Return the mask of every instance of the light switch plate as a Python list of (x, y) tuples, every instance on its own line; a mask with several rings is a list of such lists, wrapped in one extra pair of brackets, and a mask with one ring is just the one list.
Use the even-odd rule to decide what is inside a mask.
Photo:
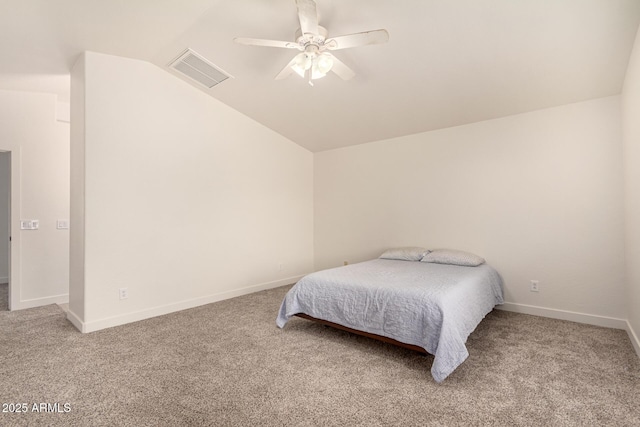
[(39, 227), (39, 220), (21, 220), (20, 222), (20, 226), (21, 230), (37, 230)]
[(57, 220), (56, 227), (56, 228), (61, 230), (64, 229), (69, 229), (69, 221), (67, 220)]

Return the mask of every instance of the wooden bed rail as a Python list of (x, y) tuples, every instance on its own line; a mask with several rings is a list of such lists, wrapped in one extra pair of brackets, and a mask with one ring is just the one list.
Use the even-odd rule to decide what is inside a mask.
[(350, 328), (328, 321), (312, 317), (303, 313), (299, 313), (294, 316), (296, 316), (312, 321), (328, 326), (362, 336), (380, 341), (397, 346), (422, 353), (427, 354), (429, 353), (423, 348), (415, 345), (403, 343), (394, 339), (375, 334), (357, 330)]

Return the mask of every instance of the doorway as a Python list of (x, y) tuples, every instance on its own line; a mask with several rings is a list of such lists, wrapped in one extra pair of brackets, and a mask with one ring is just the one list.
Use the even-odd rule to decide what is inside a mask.
[(9, 310), (10, 259), (10, 252), (11, 194), (11, 152), (0, 151), (0, 311), (5, 311)]

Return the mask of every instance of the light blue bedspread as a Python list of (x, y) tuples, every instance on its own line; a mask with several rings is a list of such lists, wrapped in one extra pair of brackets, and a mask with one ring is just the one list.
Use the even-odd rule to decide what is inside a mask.
[(471, 267), (396, 260), (376, 259), (364, 262), (317, 272), (305, 276), (292, 287), (283, 300), (276, 322), (281, 329), (294, 314), (302, 313), (354, 329), (388, 337), (404, 343), (420, 346), (434, 356), (431, 372), (435, 381), (441, 382), (465, 360), (469, 354), (465, 345), (467, 338), (480, 322), (496, 305), (503, 303), (502, 281), (498, 273), (487, 264)]

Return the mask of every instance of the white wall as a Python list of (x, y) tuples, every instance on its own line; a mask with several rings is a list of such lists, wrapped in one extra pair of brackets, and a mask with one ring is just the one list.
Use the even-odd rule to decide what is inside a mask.
[[(56, 230), (56, 220), (69, 218), (69, 124), (56, 121), (56, 95), (0, 90), (0, 150), (11, 151), (12, 223), (12, 249), (11, 265), (12, 279), (11, 310), (67, 301), (69, 282), (69, 230)], [(20, 219), (40, 219), (40, 229), (36, 231), (20, 231), (19, 224)]]
[(71, 75), (71, 81), (70, 96), (73, 101), (70, 105), (70, 115), (74, 118), (70, 131), (71, 144), (70, 157), (71, 168), (70, 173), (70, 217), (73, 222), (70, 234), (69, 269), (69, 279), (70, 283), (69, 296), (70, 319), (81, 329), (85, 316), (85, 180), (85, 65), (84, 56), (75, 62)]
[[(69, 124), (56, 120), (56, 95), (0, 90), (0, 150), (11, 151), (12, 221), (12, 248), (11, 271), (12, 277), (11, 310), (22, 309), (46, 304), (66, 302), (68, 298), (68, 253), (69, 247), (68, 230), (56, 230), (56, 219), (69, 219)], [(36, 231), (19, 231), (19, 219), (40, 219), (40, 229)]]
[[(81, 330), (90, 331), (181, 309), (260, 289), (290, 283), (313, 269), (313, 155), (306, 150), (149, 63), (88, 52), (72, 70), (72, 195), (72, 223), (85, 226), (73, 229), (71, 240), (84, 243), (84, 260), (72, 253), (70, 318)], [(118, 288), (128, 288), (129, 299), (119, 301)], [(84, 198), (78, 196), (78, 185), (84, 185)], [(79, 114), (77, 104), (83, 102), (85, 113)]]
[(626, 75), (622, 96), (622, 113), (624, 152), (625, 187), (625, 228), (627, 288), (627, 310), (630, 334), (640, 356), (640, 210), (640, 31), (637, 36)]
[[(512, 309), (525, 309), (529, 306), (546, 308), (534, 313), (561, 316), (556, 310), (606, 317), (603, 323), (619, 327), (625, 317), (621, 130), (619, 97), (611, 97), (462, 126), (319, 153), (315, 154), (315, 268), (321, 269), (377, 257), (385, 248), (402, 245), (421, 245), (429, 248), (446, 247), (470, 251), (483, 256), (502, 274), (506, 284), (505, 295)], [(529, 284), (531, 279), (540, 280), (540, 293), (530, 293)]]
[(7, 283), (9, 276), (9, 237), (10, 199), (9, 201), (10, 193), (10, 153), (4, 152), (0, 152), (0, 283)]

